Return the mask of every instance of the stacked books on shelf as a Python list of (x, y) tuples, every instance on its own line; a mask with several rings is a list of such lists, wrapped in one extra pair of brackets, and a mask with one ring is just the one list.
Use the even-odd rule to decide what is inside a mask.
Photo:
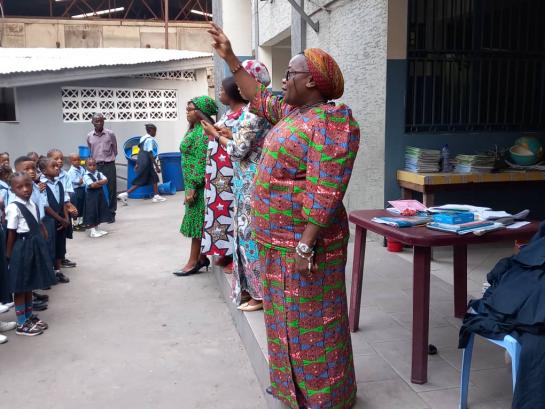
[(455, 171), (457, 173), (487, 173), (491, 172), (494, 168), (495, 158), (492, 156), (483, 154), (477, 155), (465, 155), (461, 154), (456, 156), (455, 161), (456, 162)]
[(415, 147), (407, 146), (405, 153), (405, 170), (418, 173), (428, 173), (439, 172), (440, 166), (441, 153), (439, 150), (425, 149)]

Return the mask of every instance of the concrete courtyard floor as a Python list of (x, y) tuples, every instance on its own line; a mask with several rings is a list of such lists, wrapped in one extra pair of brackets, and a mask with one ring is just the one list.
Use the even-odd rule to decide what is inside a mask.
[[(24, 338), (8, 332), (9, 342), (0, 346), (0, 407), (22, 405), (29, 409), (100, 408), (277, 408), (282, 407), (261, 393), (268, 380), (266, 365), (266, 342), (262, 312), (240, 313), (227, 301), (229, 276), (217, 271), (182, 279), (170, 274), (185, 261), (190, 242), (177, 232), (182, 215), (183, 194), (172, 197), (166, 203), (153, 204), (149, 201), (131, 201), (130, 206), (119, 210), (117, 224), (103, 226), (111, 234), (101, 239), (89, 239), (84, 233), (76, 233), (76, 240), (69, 242), (69, 257), (79, 263), (79, 268), (65, 271), (72, 281), (48, 291), (51, 297), (50, 309), (39, 315), (51, 325), (46, 334), (35, 338)], [(360, 329), (352, 337), (358, 385), (357, 409), (454, 409), (458, 407), (460, 352), (457, 348), (459, 321), (453, 317), (451, 250), (442, 248), (434, 251), (431, 286), (430, 341), (438, 347), (440, 353), (429, 358), (429, 382), (425, 385), (410, 384), (412, 297), (412, 270), (410, 249), (398, 254), (388, 253), (378, 242), (368, 241)], [(491, 344), (478, 339), (475, 348), (469, 401), (472, 409), (508, 409), (511, 401), (510, 367), (505, 364), (503, 352)], [(469, 252), (468, 286), (471, 296), (479, 296), (485, 275), (499, 258), (511, 254), (511, 242), (501, 245), (472, 247)], [(0, 315), (1, 320), (14, 319), (14, 312)], [(347, 270), (347, 282), (350, 287), (351, 253)]]
[[(185, 278), (176, 277), (170, 273), (181, 266), (189, 251), (189, 240), (182, 237), (178, 231), (183, 211), (183, 194), (169, 197), (167, 203), (155, 204), (148, 200), (131, 201), (129, 207), (120, 208), (116, 224), (101, 226), (111, 234), (100, 239), (89, 239), (85, 233), (75, 233), (75, 240), (68, 242), (69, 258), (78, 262), (78, 268), (63, 271), (72, 279), (69, 284), (61, 284), (46, 292), (51, 297), (48, 310), (39, 314), (51, 326), (44, 335), (31, 338), (16, 336), (13, 332), (7, 333), (9, 342), (0, 346), (0, 408), (23, 407), (29, 409), (46, 409), (203, 408), (253, 409), (265, 407), (265, 401), (241, 341), (211, 273)], [(0, 316), (0, 320), (15, 320), (15, 314), (11, 311)]]

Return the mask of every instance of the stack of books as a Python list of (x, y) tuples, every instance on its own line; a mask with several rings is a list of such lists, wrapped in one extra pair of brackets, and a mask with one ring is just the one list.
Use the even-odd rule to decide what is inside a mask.
[(396, 217), (389, 217), (385, 216), (383, 217), (374, 217), (371, 221), (381, 224), (385, 224), (394, 227), (402, 228), (405, 227), (411, 227), (416, 226), (423, 225), (431, 221), (431, 217), (427, 216), (418, 216)]
[(455, 171), (457, 173), (487, 173), (491, 172), (494, 168), (495, 159), (493, 156), (481, 154), (482, 155), (457, 155), (455, 161), (456, 162)]
[(439, 150), (425, 149), (415, 147), (407, 146), (405, 153), (405, 170), (418, 173), (432, 173), (440, 171), (440, 165), (441, 153)]
[(461, 235), (471, 233), (473, 232), (478, 233), (483, 233), (489, 231), (500, 229), (506, 227), (501, 223), (490, 221), (474, 221), (472, 222), (457, 224), (442, 223), (436, 222), (431, 222), (426, 225), (429, 229), (435, 230), (454, 233)]

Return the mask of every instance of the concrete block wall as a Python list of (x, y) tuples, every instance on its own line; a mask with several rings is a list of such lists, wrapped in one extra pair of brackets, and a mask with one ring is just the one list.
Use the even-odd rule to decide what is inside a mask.
[[(15, 158), (30, 151), (44, 153), (54, 147), (61, 149), (66, 154), (75, 151), (79, 145), (85, 145), (87, 133), (92, 130), (91, 122), (63, 122), (62, 109), (61, 88), (65, 86), (119, 88), (166, 89), (178, 89), (178, 119), (171, 121), (153, 121), (158, 127), (157, 138), (161, 152), (177, 152), (181, 140), (187, 129), (185, 110), (187, 101), (196, 96), (207, 94), (209, 90), (206, 69), (198, 69), (197, 74), (197, 81), (158, 80), (126, 77), (101, 79), (23, 87), (17, 88), (17, 122), (0, 122), (0, 147), (2, 151), (8, 151)], [(122, 148), (124, 141), (133, 136), (143, 135), (145, 132), (144, 125), (146, 121), (128, 121), (120, 122), (106, 121), (105, 127), (114, 131), (117, 136), (120, 153), (117, 160), (125, 163)]]
[[(320, 11), (313, 15), (313, 19), (319, 21), (319, 33), (314, 32), (307, 24), (307, 47), (322, 47), (334, 57), (342, 69), (345, 80), (345, 93), (341, 100), (349, 105), (360, 125), (361, 133), (360, 147), (349, 189), (346, 195), (345, 204), (349, 210), (368, 208), (380, 208), (384, 206), (384, 183), (386, 88), (387, 33), (388, 9), (387, 0), (338, 1), (327, 8), (330, 12)], [(317, 8), (314, 4), (307, 4), (307, 12), (311, 12)]]
[[(351, 182), (345, 198), (345, 204), (349, 211), (364, 208), (377, 208), (384, 207), (385, 133), (388, 0), (345, 0), (333, 1), (317, 0), (312, 2), (305, 1), (305, 9), (320, 26), (318, 34), (306, 25), (306, 46), (323, 48), (337, 60), (345, 76), (345, 93), (341, 100), (350, 106), (361, 127), (361, 144)], [(259, 21), (259, 46), (272, 46), (282, 41), (286, 34), (286, 30), (291, 33), (292, 13), (296, 13), (287, 1), (257, 2)], [(292, 36), (292, 42), (300, 40)], [(327, 11), (323, 10), (319, 6), (327, 7)]]

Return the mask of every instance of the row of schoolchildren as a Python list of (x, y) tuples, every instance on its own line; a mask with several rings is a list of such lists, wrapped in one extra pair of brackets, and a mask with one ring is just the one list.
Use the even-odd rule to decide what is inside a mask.
[[(0, 214), (2, 221), (0, 232), (0, 314), (15, 306), (16, 322), (0, 322), (0, 332), (15, 330), (17, 335), (34, 336), (42, 334), (49, 326), (33, 312), (46, 310), (50, 296), (35, 291), (47, 289), (58, 283), (68, 283), (69, 279), (60, 268), (74, 268), (76, 264), (66, 258), (66, 241), (73, 238), (73, 230), (90, 229), (90, 236), (95, 239), (108, 233), (97, 228), (100, 223), (112, 221), (112, 215), (108, 209), (107, 198), (103, 189), (108, 180), (97, 170), (96, 160), (87, 160), (86, 169), (81, 166), (79, 156), (75, 154), (70, 155), (71, 166), (68, 172), (63, 169), (64, 155), (59, 149), (51, 149), (45, 157), (33, 152), (16, 159), (12, 170), (8, 153), (0, 153)], [(0, 333), (0, 343), (6, 342), (7, 338)]]

